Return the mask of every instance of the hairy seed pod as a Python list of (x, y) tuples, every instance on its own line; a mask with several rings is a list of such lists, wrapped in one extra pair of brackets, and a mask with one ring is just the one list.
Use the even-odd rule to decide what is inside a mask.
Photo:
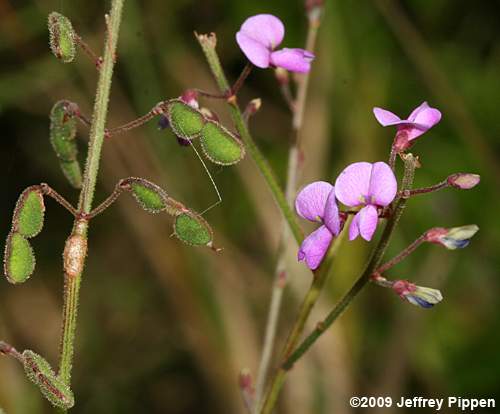
[(198, 137), (206, 121), (205, 118), (201, 112), (179, 99), (174, 99), (169, 101), (168, 100), (166, 115), (168, 119), (170, 126), (175, 134), (183, 139), (190, 140)]
[(56, 12), (51, 12), (48, 17), (48, 25), (50, 36), (50, 47), (53, 54), (60, 60), (65, 63), (69, 63), (73, 61), (76, 55), (75, 38), (75, 33), (70, 20), (66, 17)]
[(203, 128), (201, 132), (201, 144), (203, 152), (208, 159), (216, 164), (225, 166), (237, 163), (245, 157), (245, 150), (241, 141), (233, 134), (217, 122), (213, 121), (208, 121)]
[(7, 279), (10, 283), (16, 284), (25, 282), (30, 277), (34, 270), (35, 266), (35, 257), (31, 246), (28, 240), (19, 233), (15, 232), (11, 232), (8, 237), (6, 243), (4, 255), (4, 272)]
[(44, 396), (51, 402), (53, 406), (61, 408), (66, 410), (74, 406), (74, 397), (73, 393), (69, 387), (61, 381), (54, 372), (50, 365), (44, 358), (30, 350), (25, 350), (22, 355), (25, 372), (29, 380), (36, 384)]
[(199, 215), (190, 210), (188, 210), (176, 216), (174, 224), (174, 233), (176, 237), (187, 244), (195, 246), (207, 246), (211, 247), (213, 238), (213, 232), (209, 224)]
[(82, 273), (84, 265), (87, 252), (87, 242), (86, 238), (81, 235), (77, 234), (73, 234), (67, 239), (63, 255), (64, 263), (64, 270), (66, 274), (70, 277), (76, 277)]
[(12, 227), (12, 231), (20, 233), (24, 238), (31, 238), (39, 234), (43, 227), (45, 209), (43, 196), (39, 186), (32, 186), (25, 189), (17, 201), (13, 216)]

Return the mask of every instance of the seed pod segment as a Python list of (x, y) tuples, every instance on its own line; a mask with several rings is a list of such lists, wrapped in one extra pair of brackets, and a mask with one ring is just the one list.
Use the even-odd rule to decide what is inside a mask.
[(206, 121), (205, 118), (201, 112), (179, 99), (173, 99), (168, 102), (166, 114), (170, 125), (174, 133), (178, 136), (185, 139), (190, 140), (198, 137)]
[(201, 132), (201, 144), (203, 152), (208, 159), (217, 164), (226, 166), (238, 163), (245, 155), (245, 150), (241, 141), (233, 134), (217, 122), (212, 121), (208, 121), (203, 128)]
[(176, 216), (174, 224), (174, 235), (182, 241), (190, 245), (197, 246), (205, 246), (212, 247), (213, 232), (209, 224), (199, 215), (190, 210), (188, 210)]
[(25, 282), (30, 277), (34, 270), (35, 266), (35, 258), (32, 247), (30, 245), (29, 241), (18, 232), (11, 232), (7, 238), (4, 256), (4, 272), (7, 279), (10, 283), (16, 284)]
[(31, 238), (39, 234), (43, 227), (45, 209), (43, 196), (39, 186), (31, 186), (24, 190), (17, 201), (13, 216), (12, 231), (20, 233), (24, 238)]
[(75, 33), (70, 20), (66, 17), (56, 12), (51, 12), (48, 17), (48, 25), (50, 36), (50, 47), (53, 54), (60, 60), (65, 63), (69, 63), (73, 61), (76, 55), (75, 38)]

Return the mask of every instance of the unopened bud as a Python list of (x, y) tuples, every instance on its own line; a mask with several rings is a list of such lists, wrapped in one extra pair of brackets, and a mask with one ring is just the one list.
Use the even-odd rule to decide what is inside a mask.
[(449, 176), (447, 179), (448, 184), (453, 187), (460, 189), (467, 190), (472, 188), (479, 184), (480, 180), (480, 175), (476, 174), (468, 173), (459, 173)]
[(440, 291), (435, 289), (419, 286), (405, 280), (398, 280), (392, 283), (392, 290), (399, 295), (403, 299), (416, 306), (419, 306), (423, 308), (430, 308), (442, 301), (443, 297)]
[(470, 239), (476, 234), (479, 229), (478, 225), (467, 225), (465, 226), (450, 228), (434, 228), (427, 231), (425, 235), (425, 240), (428, 242), (442, 245), (448, 249), (454, 250), (458, 248), (465, 248), (470, 243)]
[(188, 89), (181, 95), (180, 99), (187, 104), (193, 108), (198, 109), (199, 109), (198, 95), (199, 95), (197, 91), (193, 89)]
[(250, 101), (247, 105), (245, 109), (244, 114), (245, 119), (247, 119), (252, 116), (256, 114), (259, 110), (262, 104), (262, 102), (260, 98), (255, 98)]

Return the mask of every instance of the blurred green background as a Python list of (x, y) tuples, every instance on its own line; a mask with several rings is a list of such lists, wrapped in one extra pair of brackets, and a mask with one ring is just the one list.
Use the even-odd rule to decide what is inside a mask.
[[(416, 186), (432, 185), (454, 172), (468, 171), (482, 174), (482, 184), (470, 192), (449, 190), (411, 200), (388, 253), (394, 255), (429, 227), (477, 223), (481, 230), (466, 250), (451, 252), (432, 245), (423, 246), (388, 275), (441, 289), (446, 299), (432, 310), (417, 309), (376, 286), (369, 286), (291, 374), (279, 406), (280, 414), (351, 413), (347, 400), (354, 395), (496, 398), (500, 405), (499, 231), (500, 41), (500, 3), (449, 0), (421, 1), (331, 1), (327, 2), (313, 66), (304, 127), (305, 165), (303, 184), (315, 180), (333, 180), (348, 162), (360, 161), (386, 160), (394, 131), (381, 128), (372, 115), (372, 106), (383, 106), (403, 116), (425, 100), (442, 111), (444, 119), (413, 147), (423, 164), (416, 178)], [(248, 157), (235, 168), (210, 168), (225, 201), (205, 215), (215, 230), (217, 244), (224, 247), (223, 254), (187, 247), (171, 237), (171, 218), (146, 214), (127, 195), (91, 224), (89, 255), (82, 287), (73, 382), (77, 403), (72, 413), (244, 413), (236, 381), (243, 366), (256, 373), (270, 292), (280, 226), (280, 216), (253, 162)], [(45, 181), (75, 203), (78, 195), (64, 180), (48, 139), (48, 114), (54, 102), (63, 98), (77, 102), (84, 113), (91, 114), (97, 72), (81, 52), (74, 64), (63, 65), (49, 53), (46, 17), (53, 9), (69, 16), (78, 32), (99, 52), (102, 42), (106, 1), (0, 0), (1, 234), (7, 236), (14, 204), (24, 187)], [(217, 32), (218, 50), (228, 74), (234, 81), (246, 62), (233, 37), (245, 17), (265, 11), (279, 16), (286, 24), (285, 46), (303, 46), (307, 26), (302, 1), (126, 1), (108, 125), (117, 126), (147, 112), (160, 100), (178, 96), (186, 88), (216, 89), (192, 32)], [(20, 349), (33, 348), (56, 366), (62, 297), (62, 249), (71, 228), (71, 216), (48, 199), (45, 229), (33, 242), (38, 261), (34, 276), (20, 287), (0, 280), (0, 337)], [(121, 177), (141, 176), (160, 184), (172, 196), (200, 212), (217, 200), (213, 188), (193, 151), (179, 146), (170, 131), (159, 131), (154, 120), (142, 128), (106, 141), (96, 199), (102, 201)], [(261, 96), (263, 107), (250, 123), (254, 136), (284, 183), (290, 130), (290, 116), (271, 71), (255, 70), (242, 89), (240, 102)], [(0, 405), (8, 414), (52, 412), (15, 360), (0, 357)], [(341, 246), (333, 278), (310, 322), (312, 327), (356, 278), (370, 251), (367, 243), (359, 240)], [(290, 277), (277, 339), (280, 348), (311, 275), (294, 260), (295, 246), (291, 246)], [(229, 125), (226, 109), (217, 102), (206, 102)], [(88, 132), (80, 128), (82, 161)]]

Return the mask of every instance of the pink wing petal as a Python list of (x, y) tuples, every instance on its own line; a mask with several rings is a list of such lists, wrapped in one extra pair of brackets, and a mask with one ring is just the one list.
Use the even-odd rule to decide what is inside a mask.
[(397, 125), (401, 123), (402, 121), (398, 116), (391, 112), (387, 110), (381, 108), (375, 107), (374, 109), (373, 107), (373, 112), (377, 120), (381, 125), (385, 127), (386, 126)]
[(270, 61), (274, 66), (283, 68), (292, 72), (305, 73), (309, 72), (311, 67), (311, 63), (314, 58), (314, 54), (303, 49), (296, 49), (285, 48), (271, 53)]
[(335, 184), (335, 194), (338, 200), (344, 204), (352, 207), (360, 205), (364, 203), (363, 197), (367, 196), (369, 188), (372, 164), (367, 162), (358, 162), (350, 165), (343, 170), (338, 177)]
[(376, 229), (378, 222), (378, 215), (376, 207), (372, 205), (368, 205), (359, 211), (359, 219), (358, 224), (360, 236), (367, 241), (370, 241)]
[(329, 183), (322, 181), (318, 181), (310, 184), (303, 188), (298, 194), (295, 201), (295, 206), (297, 214), (303, 218), (312, 221), (318, 221), (318, 218), (323, 219), (325, 212), (325, 208), (329, 194), (334, 190), (334, 187)]
[(360, 213), (358, 212), (354, 217), (350, 225), (349, 230), (349, 240), (351, 241), (357, 238), (359, 234), (359, 219)]
[(414, 121), (416, 124), (424, 126), (427, 129), (429, 129), (439, 122), (441, 118), (441, 112), (434, 108), (426, 108), (417, 114)]
[(317, 269), (321, 263), (327, 251), (333, 238), (332, 233), (324, 226), (322, 226), (310, 234), (302, 243), (298, 252), (298, 260), (301, 261), (305, 260), (308, 267), (312, 270)]
[(324, 223), (329, 230), (334, 234), (332, 235), (338, 236), (340, 229), (340, 221), (339, 212), (336, 200), (335, 193), (333, 188), (329, 195), (326, 204), (324, 215)]
[(393, 171), (392, 170), (389, 165), (384, 162), (377, 162), (373, 164), (371, 174), (368, 194), (370, 198), (366, 201), (370, 204), (374, 204), (380, 206), (387, 206), (392, 202), (397, 192), (397, 181)]
[(259, 42), (240, 31), (236, 35), (236, 39), (238, 44), (242, 51), (251, 63), (256, 66), (260, 68), (268, 68), (270, 64), (270, 50), (263, 45)]
[(284, 36), (285, 30), (284, 26), (280, 19), (270, 14), (259, 14), (250, 17), (245, 20), (240, 29), (240, 32), (246, 34), (246, 35), (259, 43), (270, 51), (277, 47), (282, 41)]
[(422, 111), (428, 108), (429, 108), (429, 106), (427, 102), (425, 100), (423, 103), (413, 110), (409, 116), (408, 116), (407, 120), (411, 122), (416, 122), (415, 120), (418, 114)]

